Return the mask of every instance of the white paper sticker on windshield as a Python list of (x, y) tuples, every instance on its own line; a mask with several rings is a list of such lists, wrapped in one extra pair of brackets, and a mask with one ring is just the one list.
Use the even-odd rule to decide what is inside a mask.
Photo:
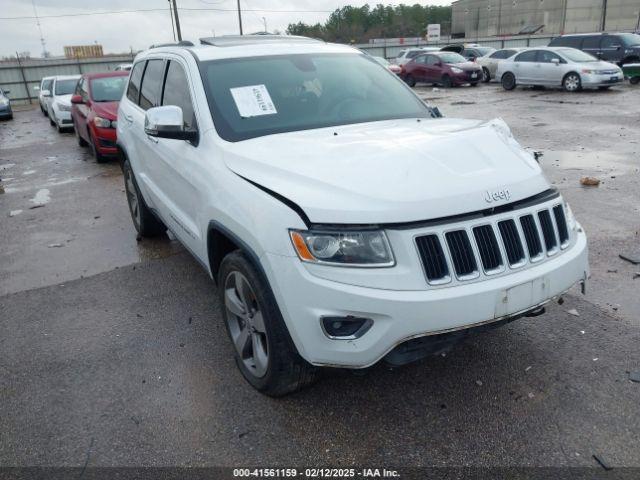
[(240, 87), (230, 89), (231, 93), (233, 97), (241, 117), (246, 118), (277, 113), (276, 109), (265, 85), (256, 85), (252, 86)]

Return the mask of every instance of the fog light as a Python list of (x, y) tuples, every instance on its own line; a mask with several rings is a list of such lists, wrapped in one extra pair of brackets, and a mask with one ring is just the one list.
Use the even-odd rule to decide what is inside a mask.
[(358, 338), (365, 334), (371, 327), (373, 323), (372, 319), (350, 316), (341, 317), (333, 316), (321, 318), (321, 325), (324, 332), (330, 339), (353, 339)]

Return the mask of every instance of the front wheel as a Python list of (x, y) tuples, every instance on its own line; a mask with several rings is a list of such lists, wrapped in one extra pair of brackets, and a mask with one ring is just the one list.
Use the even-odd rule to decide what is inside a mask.
[(514, 74), (510, 72), (506, 72), (502, 77), (501, 82), (504, 89), (508, 91), (512, 90), (516, 88), (516, 80)]
[(222, 261), (218, 274), (218, 294), (223, 317), (230, 338), (234, 348), (235, 361), (243, 376), (255, 389), (269, 396), (280, 396), (294, 392), (314, 382), (318, 370), (300, 357), (290, 337), (272, 294), (266, 282), (253, 265), (239, 250), (227, 255)]
[(123, 173), (125, 184), (125, 189), (130, 212), (135, 227), (140, 236), (145, 237), (152, 237), (160, 235), (166, 231), (166, 227), (158, 220), (147, 206), (140, 191), (129, 161), (125, 160), (123, 167)]
[(441, 83), (444, 88), (451, 88), (453, 84), (450, 76), (448, 75), (444, 75), (441, 80)]
[(576, 92), (582, 89), (581, 80), (580, 76), (576, 73), (568, 73), (563, 80), (563, 86), (566, 92)]
[(485, 84), (486, 83), (490, 82), (491, 78), (491, 75), (489, 71), (486, 67), (483, 67), (482, 72), (483, 75), (482, 80)]
[(638, 85), (636, 84), (640, 83), (640, 76), (635, 76), (630, 78), (630, 83), (634, 85)]
[(415, 87), (416, 83), (416, 81), (414, 77), (411, 75), (409, 74), (405, 76), (405, 81), (409, 87)]

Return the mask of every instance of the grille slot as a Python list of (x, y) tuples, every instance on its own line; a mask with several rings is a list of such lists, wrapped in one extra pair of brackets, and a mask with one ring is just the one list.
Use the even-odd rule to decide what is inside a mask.
[(498, 225), (503, 241), (510, 266), (517, 265), (525, 259), (523, 247), (518, 232), (517, 227), (514, 220), (510, 219), (499, 222)]
[(491, 225), (484, 225), (474, 228), (473, 231), (474, 235), (479, 252), (481, 261), (485, 271), (490, 271), (499, 269), (503, 265), (502, 258), (497, 240), (493, 229)]
[(424, 268), (427, 279), (431, 282), (442, 280), (448, 280), (448, 268), (444, 252), (439, 239), (437, 235), (428, 235), (415, 238), (418, 249)]
[(521, 224), (525, 238), (530, 258), (537, 258), (542, 252), (542, 246), (533, 215), (526, 215), (520, 219)]
[(567, 243), (569, 239), (569, 235), (566, 221), (562, 205), (558, 205), (553, 207), (553, 211), (560, 240), (560, 244), (563, 245)]
[(557, 247), (557, 241), (554, 230), (552, 221), (548, 210), (544, 210), (538, 213), (544, 240), (547, 252), (553, 252)]
[(466, 231), (462, 230), (448, 232), (446, 235), (447, 242), (452, 259), (454, 268), (456, 273), (459, 277), (463, 277), (473, 275), (477, 273), (477, 266), (474, 253), (472, 249), (471, 244)]

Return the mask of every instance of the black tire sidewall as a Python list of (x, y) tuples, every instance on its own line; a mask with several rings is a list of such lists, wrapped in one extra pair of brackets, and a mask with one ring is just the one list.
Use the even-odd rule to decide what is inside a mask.
[(482, 81), (485, 83), (489, 83), (491, 79), (491, 76), (489, 70), (485, 67), (483, 67), (483, 76)]
[(125, 185), (125, 193), (127, 188), (126, 183), (127, 175), (131, 176), (134, 188), (136, 193), (138, 204), (138, 208), (140, 212), (140, 223), (138, 224), (132, 210), (129, 200), (128, 194), (124, 193), (127, 195), (127, 201), (133, 224), (137, 232), (144, 237), (153, 237), (163, 233), (166, 229), (160, 220), (157, 219), (153, 213), (147, 206), (141, 193), (134, 173), (131, 167), (130, 163), (127, 158), (123, 164), (123, 173)]
[(405, 78), (405, 82), (406, 82), (408, 86), (413, 87), (416, 85), (416, 81), (414, 77), (410, 74), (408, 74)]
[(451, 78), (449, 75), (443, 75), (442, 80), (441, 78), (441, 83), (444, 89), (445, 88), (451, 88), (453, 85)]
[(502, 76), (501, 83), (504, 89), (509, 91), (514, 89), (516, 85), (515, 78), (515, 77), (512, 73), (508, 72), (509, 73), (506, 73)]

